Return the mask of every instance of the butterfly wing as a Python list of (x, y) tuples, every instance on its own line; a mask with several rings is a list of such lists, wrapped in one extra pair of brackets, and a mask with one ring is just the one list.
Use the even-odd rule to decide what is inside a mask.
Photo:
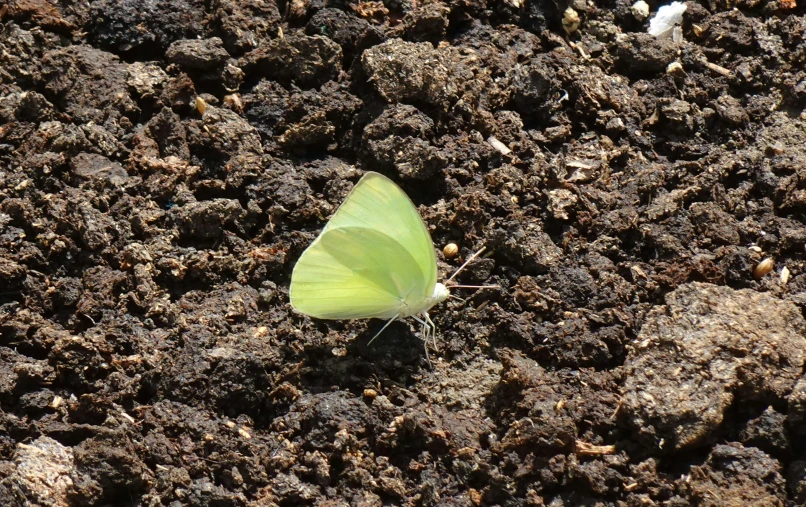
[(382, 232), (399, 242), (411, 255), (425, 276), (424, 295), (430, 296), (436, 283), (437, 275), (436, 258), (432, 240), (426, 226), (413, 203), (401, 188), (388, 178), (376, 172), (368, 172), (359, 181), (326, 226), (323, 232), (342, 227), (364, 227)]
[(419, 301), (433, 294), (437, 271), (433, 245), (426, 227), (408, 196), (393, 182), (380, 174), (369, 172), (359, 181), (318, 237), (301, 256), (293, 270), (290, 291), (291, 304), (297, 311), (314, 317), (327, 319), (390, 318), (398, 313), (404, 300)]

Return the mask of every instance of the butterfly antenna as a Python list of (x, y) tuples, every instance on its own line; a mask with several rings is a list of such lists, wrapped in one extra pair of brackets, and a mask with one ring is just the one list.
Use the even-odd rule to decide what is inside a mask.
[(463, 269), (479, 255), (486, 249), (486, 245), (479, 250), (468, 258), (446, 281), (445, 283), (446, 287)]
[(393, 322), (399, 318), (400, 314), (397, 314), (388, 321), (372, 338), (368, 343), (367, 346), (371, 345), (374, 340)]

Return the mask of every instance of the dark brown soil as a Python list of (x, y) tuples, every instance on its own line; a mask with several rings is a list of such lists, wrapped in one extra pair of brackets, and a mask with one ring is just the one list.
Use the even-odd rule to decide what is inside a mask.
[[(649, 36), (628, 1), (574, 2), (581, 26), (568, 36), (562, 28), (566, 4), (558, 1), (476, 0), (363, 2), (242, 0), (8, 0), (0, 3), (0, 504), (11, 506), (479, 505), (592, 506), (806, 506), (806, 376), (806, 7), (789, 0), (687, 3), (681, 42)], [(316, 321), (292, 312), (286, 297), (293, 263), (366, 170), (379, 171), (397, 180), (415, 202), (432, 233), (443, 277), (484, 244), (490, 252), (460, 276), (462, 283), (500, 284), (434, 308), (439, 347), (430, 368), (414, 327), (397, 322), (369, 347), (382, 321)], [(445, 260), (441, 248), (457, 242), (461, 255)]]

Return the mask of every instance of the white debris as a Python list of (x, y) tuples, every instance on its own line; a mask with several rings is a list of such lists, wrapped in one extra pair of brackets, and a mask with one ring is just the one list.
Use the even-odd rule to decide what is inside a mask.
[(649, 17), (650, 9), (649, 5), (643, 0), (639, 0), (631, 6), (631, 12), (634, 17), (637, 21), (643, 22)]
[(509, 155), (512, 151), (511, 149), (502, 142), (493, 136), (489, 136), (487, 141), (491, 146), (498, 150), (501, 154), (505, 155)]
[(580, 17), (578, 13), (573, 8), (569, 7), (564, 11), (562, 22), (562, 25), (566, 33), (569, 35), (576, 31), (579, 27), (580, 23)]
[(679, 61), (674, 61), (669, 64), (666, 69), (667, 74), (678, 76), (681, 76), (686, 74), (682, 65)]
[(648, 31), (649, 34), (659, 38), (667, 38), (672, 36), (676, 25), (682, 23), (683, 15), (687, 8), (684, 2), (675, 1), (668, 5), (662, 6), (650, 21), (650, 25)]

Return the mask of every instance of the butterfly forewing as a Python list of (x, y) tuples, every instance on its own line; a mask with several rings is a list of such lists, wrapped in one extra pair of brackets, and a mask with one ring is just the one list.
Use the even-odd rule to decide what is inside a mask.
[(427, 292), (426, 296), (430, 296), (437, 279), (436, 258), (432, 241), (426, 226), (413, 203), (401, 188), (388, 178), (378, 173), (368, 172), (356, 185), (326, 226), (324, 230), (342, 227), (364, 227), (382, 232), (397, 240), (413, 257), (427, 278), (425, 288)]
[(375, 317), (390, 318), (397, 314), (404, 298), (418, 301), (432, 295), (436, 281), (436, 261), (432, 242), (426, 228), (415, 207), (403, 191), (389, 179), (377, 173), (367, 173), (356, 185), (319, 236), (301, 256), (293, 271), (290, 292), (292, 306), (300, 312), (319, 318), (342, 319)]

